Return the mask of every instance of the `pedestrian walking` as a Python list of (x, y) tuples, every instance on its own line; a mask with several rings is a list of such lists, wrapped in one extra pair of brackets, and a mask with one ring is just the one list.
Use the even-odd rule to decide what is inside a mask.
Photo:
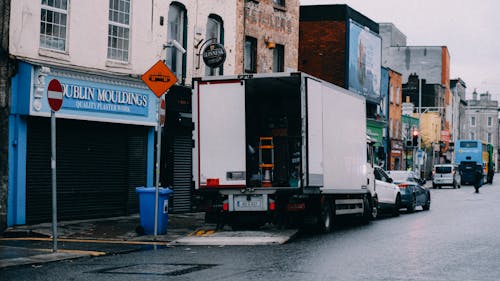
[(482, 168), (481, 167), (477, 167), (474, 175), (475, 175), (474, 179), (474, 183), (475, 193), (479, 193), (479, 189), (481, 185), (481, 181), (483, 176), (482, 172)]

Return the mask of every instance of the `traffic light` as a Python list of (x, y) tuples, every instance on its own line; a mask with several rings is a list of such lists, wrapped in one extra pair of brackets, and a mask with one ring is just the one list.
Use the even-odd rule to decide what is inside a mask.
[(414, 130), (412, 134), (412, 142), (414, 147), (417, 147), (418, 145), (418, 136), (419, 132), (416, 130)]

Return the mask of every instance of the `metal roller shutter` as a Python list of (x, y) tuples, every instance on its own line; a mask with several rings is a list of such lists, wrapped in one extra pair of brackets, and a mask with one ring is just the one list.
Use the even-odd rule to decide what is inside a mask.
[[(63, 220), (84, 219), (125, 215), (131, 212), (137, 211), (137, 199), (134, 188), (145, 184), (146, 156), (146, 128), (137, 126), (72, 120), (57, 119), (57, 161), (58, 219)], [(50, 118), (29, 118), (28, 123), (28, 144), (26, 173), (27, 181), (27, 223), (33, 223), (50, 221), (52, 212), (51, 207), (50, 134)]]

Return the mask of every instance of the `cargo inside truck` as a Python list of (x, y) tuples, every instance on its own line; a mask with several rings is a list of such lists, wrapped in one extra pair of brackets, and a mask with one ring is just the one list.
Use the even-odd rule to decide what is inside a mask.
[(245, 101), (246, 139), (247, 150), (246, 155), (247, 187), (299, 187), (301, 149), (301, 109), (300, 76), (288, 76), (290, 77), (250, 79), (245, 81)]

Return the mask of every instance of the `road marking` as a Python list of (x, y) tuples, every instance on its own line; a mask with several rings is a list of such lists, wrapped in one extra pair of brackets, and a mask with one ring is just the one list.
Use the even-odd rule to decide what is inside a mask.
[[(157, 245), (166, 246), (170, 243), (166, 242), (158, 242), (136, 241), (113, 240), (103, 240), (95, 239), (97, 240), (85, 239), (76, 239), (62, 238), (58, 238), (58, 241), (64, 242), (87, 243), (98, 243), (115, 244), (119, 244), (142, 245)], [(44, 238), (29, 237), (25, 238), (0, 238), (0, 241), (52, 241), (52, 238)]]

